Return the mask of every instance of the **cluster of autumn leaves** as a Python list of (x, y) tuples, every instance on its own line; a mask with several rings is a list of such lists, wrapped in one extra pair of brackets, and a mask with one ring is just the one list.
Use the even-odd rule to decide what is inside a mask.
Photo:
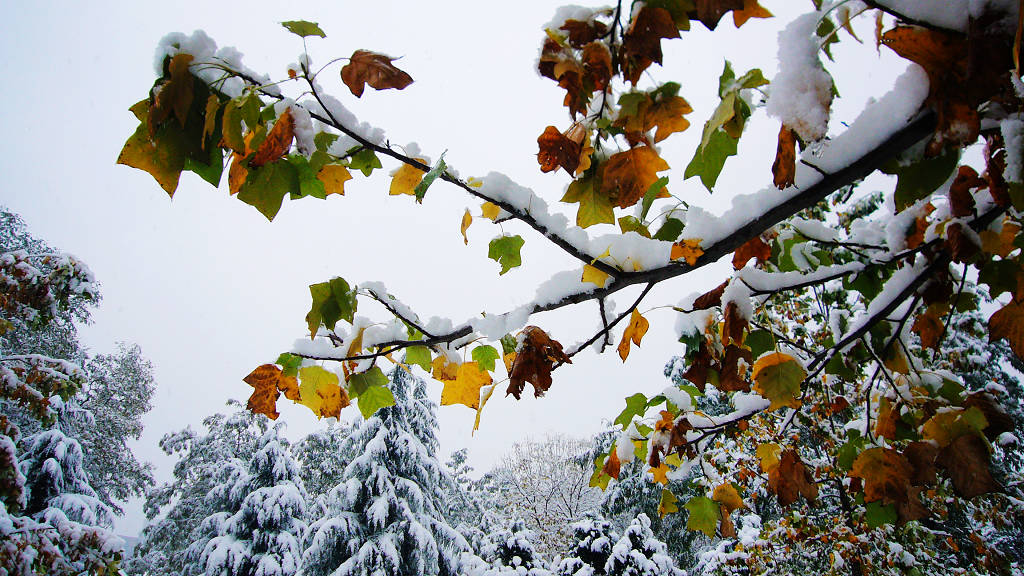
[[(676, 38), (696, 20), (711, 29), (730, 11), (738, 28), (749, 18), (771, 16), (754, 0), (650, 0), (640, 3), (622, 30), (618, 13), (609, 9), (546, 31), (538, 71), (561, 86), (572, 122), (565, 131), (548, 125), (538, 139), (538, 162), (543, 172), (566, 171), (573, 179), (561, 201), (578, 204), (577, 225), (619, 224), (620, 230), (674, 243), (670, 259), (694, 265), (703, 254), (699, 239), (679, 239), (684, 223), (669, 216), (653, 232), (645, 218), (655, 200), (666, 197), (667, 165), (655, 145), (688, 128), (691, 109), (674, 82), (638, 91), (642, 73), (662, 59), (661, 40)], [(925, 104), (936, 116), (936, 128), (921, 157), (903, 158), (885, 170), (897, 176), (896, 211), (916, 209), (905, 247), (933, 262), (974, 265), (994, 298), (1008, 292), (1014, 298), (990, 319), (991, 338), (1007, 338), (1019, 357), (1024, 353), (1024, 267), (1020, 224), (1009, 208), (1024, 212), (1024, 186), (1004, 180), (1005, 152), (999, 131), (981, 129), (979, 104), (993, 100), (1008, 110), (1019, 110), (1019, 99), (1008, 93), (1009, 40), (974, 19), (967, 35), (900, 25), (878, 37), (881, 43), (924, 67), (932, 84)], [(227, 159), (229, 191), (272, 220), (287, 194), (293, 199), (341, 194), (355, 170), (368, 176), (381, 166), (378, 147), (369, 143), (341, 152), (333, 147), (339, 136), (321, 131), (314, 139), (315, 149), (294, 153), (297, 114), (289, 106), (266, 105), (258, 86), (231, 98), (190, 72), (193, 56), (183, 52), (166, 58), (164, 73), (149, 97), (131, 108), (140, 122), (118, 161), (147, 171), (172, 195), (182, 171), (190, 170), (217, 186)], [(354, 401), (365, 417), (395, 402), (377, 360), (385, 358), (406, 369), (416, 364), (444, 384), (441, 404), (461, 404), (480, 412), (496, 386), (493, 375), (500, 360), (507, 374), (507, 393), (519, 399), (528, 382), (539, 397), (552, 386), (552, 370), (571, 360), (560, 344), (535, 325), (500, 340), (500, 347), (476, 343), (461, 362), (412, 319), (397, 315), (406, 325), (408, 339), (363, 346), (363, 328), (353, 325), (359, 297), (368, 295), (340, 278), (310, 286), (312, 306), (306, 318), (311, 337), (327, 337), (344, 351), (340, 375), (290, 353), (257, 368), (244, 379), (254, 388), (248, 408), (276, 419), (280, 395), (306, 406), (319, 417), (334, 416)], [(951, 380), (936, 390), (916, 386), (912, 398), (882, 397), (872, 433), (887, 445), (868, 447), (868, 438), (852, 435), (838, 450), (836, 466), (871, 512), (903, 522), (923, 518), (928, 512), (919, 495), (934, 486), (941, 470), (965, 499), (1000, 488), (989, 472), (989, 441), (1014, 427), (989, 394), (967, 394)], [(795, 356), (779, 350), (773, 332), (753, 325), (735, 302), (722, 302), (728, 281), (697, 299), (689, 312), (715, 310), (714, 321), (702, 330), (685, 335), (688, 391), (697, 399), (710, 385), (725, 393), (755, 392), (768, 401), (764, 414), (809, 406), (808, 371)], [(631, 451), (647, 462), (654, 480), (667, 486), (669, 470), (698, 455), (701, 432), (687, 419), (690, 413), (661, 396), (649, 398), (634, 394), (616, 421), (625, 430), (651, 409), (664, 405), (653, 427), (640, 424)], [(740, 94), (768, 83), (758, 69), (738, 75), (727, 61), (719, 82), (719, 105), (704, 126), (701, 141), (685, 173), (711, 190), (751, 115), (750, 103)], [(782, 506), (818, 499), (818, 478), (795, 447), (769, 442), (755, 448), (762, 475)], [(922, 306), (912, 325), (924, 347), (938, 350), (959, 295), (948, 266), (941, 267), (920, 293)], [(726, 482), (687, 502), (690, 528), (728, 537), (736, 533), (729, 516), (744, 505), (742, 485)], [(386, 56), (358, 49), (341, 70), (341, 79), (358, 98), (367, 84), (376, 89), (403, 88), (413, 81)], [(768, 233), (751, 239), (735, 251), (733, 263), (737, 271), (750, 263), (772, 271), (797, 270), (787, 259), (796, 241)], [(420, 201), (434, 179), (446, 176), (443, 158), (433, 166), (416, 157), (394, 172), (389, 193), (414, 195)], [(774, 184), (783, 189), (793, 184), (798, 136), (783, 124), (772, 172)], [(822, 371), (826, 376), (851, 383), (864, 377), (856, 363), (872, 360), (862, 344), (841, 355), (831, 355)], [(488, 254), (506, 271), (520, 264), (521, 236), (501, 236), (492, 240)], [(649, 321), (634, 307), (617, 349), (623, 361), (646, 334)], [(597, 459), (592, 484), (603, 487), (621, 471), (620, 450), (615, 446)], [(959, 149), (980, 137), (987, 139), (984, 174), (959, 164)], [(827, 418), (850, 416), (860, 401), (873, 401), (869, 391), (862, 397), (820, 399)], [(885, 368), (909, 382), (913, 364), (899, 348), (883, 349)], [(956, 171), (947, 211), (920, 204)], [(302, 37), (324, 35), (316, 24), (301, 21), (283, 24)], [(585, 265), (582, 280), (604, 287), (610, 274)], [(979, 214), (976, 199), (983, 190), (995, 201), (998, 214)], [(746, 430), (751, 413), (705, 431)], [(884, 278), (864, 289), (851, 282), (866, 303), (877, 297)], [(678, 512), (676, 496), (665, 488), (660, 512)], [(483, 216), (497, 220), (500, 207), (485, 202)], [(614, 82), (633, 85), (613, 102)], [(353, 328), (343, 339), (334, 330), (342, 319)], [(615, 210), (639, 206), (639, 214), (616, 218)], [(473, 219), (467, 209), (462, 222), (463, 235)], [(310, 72), (291, 70), (288, 76), (297, 81)], [(825, 30), (824, 47), (835, 38)]]

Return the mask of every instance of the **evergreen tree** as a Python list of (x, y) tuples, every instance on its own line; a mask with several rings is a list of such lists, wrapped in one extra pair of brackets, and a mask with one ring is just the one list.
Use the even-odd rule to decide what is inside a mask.
[(464, 536), (469, 533), (481, 523), (484, 509), (478, 499), (471, 476), (473, 469), (467, 462), (468, 454), (468, 449), (463, 448), (452, 453), (449, 459), (445, 464), (452, 483), (446, 491), (449, 505), (449, 516), (452, 522)]
[(534, 534), (521, 519), (515, 517), (507, 527), (489, 536), (489, 545), (484, 545), (483, 556), (495, 566), (501, 566), (530, 569), (541, 567), (543, 563), (539, 557), (532, 539)]
[(427, 397), (424, 383), (399, 368), (391, 373), (391, 386), (396, 405), (382, 409), (361, 424), (346, 438), (343, 448), (348, 454), (357, 454), (345, 469), (340, 482), (327, 495), (325, 516), (310, 525), (307, 548), (303, 557), (304, 572), (312, 576), (370, 574), (409, 575), (458, 574), (459, 554), (468, 548), (466, 541), (445, 519), (444, 469), (436, 457), (435, 407)]
[(314, 431), (292, 445), (292, 452), (295, 458), (300, 464), (300, 475), (308, 495), (307, 520), (311, 521), (321, 518), (325, 510), (325, 499), (328, 492), (336, 485), (346, 466), (353, 456), (343, 450), (343, 446), (352, 429), (351, 425), (335, 419), (330, 419), (327, 427)]
[(306, 513), (306, 494), (300, 475), (298, 465), (289, 452), (287, 441), (279, 436), (277, 427), (271, 427), (259, 440), (257, 449), (245, 471), (234, 467), (225, 482), (214, 488), (213, 495), (226, 503), (226, 510), (214, 514), (204, 520), (203, 525), (207, 530), (213, 528), (217, 533), (205, 546), (201, 554), (200, 563), (208, 575), (245, 576), (256, 574), (263, 576), (293, 576), (299, 568), (301, 552), (299, 539), (306, 526), (303, 520)]
[(126, 568), (129, 573), (153, 576), (192, 575), (204, 573), (197, 561), (206, 544), (217, 533), (209, 526), (201, 526), (204, 519), (226, 508), (229, 495), (215, 489), (226, 485), (226, 476), (241, 477), (257, 449), (259, 439), (267, 429), (267, 419), (245, 410), (234, 400), (228, 404), (237, 411), (229, 415), (216, 414), (205, 419), (203, 423), (207, 431), (201, 435), (189, 429), (165, 435), (160, 442), (161, 448), (169, 455), (177, 454), (181, 456), (174, 468), (172, 481), (148, 491), (145, 508), (146, 514), (152, 521), (142, 532), (142, 539)]
[(683, 576), (685, 572), (675, 567), (672, 559), (668, 556), (665, 544), (656, 538), (650, 528), (651, 523), (646, 514), (640, 513), (627, 528), (621, 538), (615, 544), (605, 566), (605, 573), (616, 576)]
[(612, 530), (610, 522), (598, 516), (591, 516), (572, 525), (576, 544), (571, 555), (562, 559), (554, 573), (558, 576), (589, 576), (606, 574), (605, 567), (611, 554), (613, 543), (618, 539)]

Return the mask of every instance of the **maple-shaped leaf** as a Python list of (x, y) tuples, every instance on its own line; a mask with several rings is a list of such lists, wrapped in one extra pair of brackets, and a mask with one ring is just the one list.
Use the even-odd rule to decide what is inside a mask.
[(310, 312), (305, 316), (312, 339), (317, 332), (320, 325), (324, 325), (329, 330), (333, 330), (337, 322), (342, 319), (352, 323), (358, 305), (356, 289), (350, 287), (343, 278), (338, 277), (326, 282), (315, 284), (309, 286), (312, 299), (312, 306)]
[(743, 0), (743, 7), (740, 9), (733, 9), (733, 19), (735, 27), (739, 28), (751, 18), (770, 18), (774, 16), (766, 9), (759, 4), (758, 0)]
[(600, 165), (584, 174), (582, 178), (574, 180), (570, 183), (561, 201), (570, 203), (579, 202), (577, 213), (576, 224), (582, 228), (585, 228), (598, 223), (615, 223), (613, 204), (607, 193), (602, 190), (601, 177), (604, 165)]
[(734, 269), (739, 270), (743, 268), (751, 258), (756, 259), (756, 263), (759, 265), (769, 260), (771, 256), (771, 246), (760, 236), (756, 236), (737, 248), (734, 254), (733, 261)]
[(719, 504), (704, 496), (694, 496), (684, 506), (689, 513), (687, 521), (687, 529), (693, 531), (700, 531), (710, 538), (714, 538), (721, 516), (720, 508)]
[(392, 64), (394, 59), (385, 55), (365, 50), (356, 50), (349, 59), (349, 63), (344, 66), (341, 71), (341, 79), (355, 96), (361, 97), (367, 83), (376, 90), (390, 89), (403, 89), (413, 82), (412, 77)]
[(492, 378), (486, 370), (481, 369), (478, 363), (474, 362), (466, 362), (459, 365), (455, 380), (445, 380), (442, 391), (440, 405), (462, 404), (476, 410), (479, 406), (481, 388), (491, 384)]
[(646, 333), (649, 327), (649, 322), (635, 308), (631, 314), (629, 323), (624, 331), (620, 342), (617, 349), (620, 357), (624, 363), (630, 352), (631, 343), (639, 346), (643, 337)]
[(516, 399), (520, 398), (527, 382), (533, 384), (535, 397), (541, 397), (552, 385), (551, 371), (555, 362), (564, 363), (571, 363), (571, 359), (564, 353), (562, 345), (536, 326), (526, 326), (520, 334), (521, 343), (518, 349), (509, 374), (510, 380), (506, 393), (513, 395)]
[(773, 182), (778, 189), (786, 189), (794, 184), (796, 165), (795, 161), (796, 147), (796, 132), (782, 124), (778, 137), (777, 150), (775, 161), (772, 166)]
[(490, 241), (488, 249), (488, 257), (498, 262), (501, 266), (501, 271), (498, 275), (503, 275), (511, 269), (521, 265), (521, 249), (525, 241), (521, 236), (517, 235), (511, 236), (504, 235), (495, 238)]
[[(777, 495), (780, 505), (787, 506), (796, 501), (801, 495), (810, 502), (815, 501), (818, 493), (818, 489), (812, 475), (795, 450), (791, 448), (782, 452), (777, 464), (768, 471), (768, 485)], [(764, 465), (764, 458), (761, 463)]]
[(180, 139), (168, 131), (159, 131), (152, 139), (144, 121), (126, 142), (116, 162), (148, 172), (172, 198), (178, 185), (181, 173), (185, 165), (186, 151)]
[(963, 408), (955, 407), (936, 413), (923, 423), (920, 428), (921, 437), (936, 444), (940, 448), (944, 448), (950, 444), (957, 438), (963, 435), (981, 433), (988, 425), (988, 421), (980, 408), (974, 406)]
[(1002, 489), (999, 483), (993, 478), (989, 469), (990, 456), (988, 447), (982, 437), (976, 434), (964, 434), (951, 443), (940, 451), (936, 459), (937, 464), (945, 469), (951, 480), (955, 491), (964, 498), (970, 498), (990, 492), (998, 491)]
[(575, 174), (579, 164), (582, 149), (580, 143), (574, 141), (563, 134), (554, 126), (547, 126), (544, 132), (537, 139), (539, 150), (537, 157), (543, 173), (551, 172), (563, 167), (571, 175)]
[(730, 514), (737, 509), (746, 507), (734, 485), (730, 483), (724, 483), (716, 487), (713, 492), (712, 499), (717, 502), (723, 505)]
[[(409, 164), (402, 164), (393, 174), (389, 190), (389, 195), (411, 195), (415, 196), (415, 189), (420, 183), (427, 172)], [(415, 158), (417, 161), (425, 164), (426, 160), (422, 158)]]
[(341, 409), (350, 404), (348, 393), (340, 386), (339, 379), (337, 375), (319, 366), (310, 366), (299, 369), (299, 403), (310, 408), (317, 417), (339, 417)]
[(248, 401), (246, 408), (255, 414), (264, 414), (274, 421), (280, 414), (276, 411), (276, 401), (282, 391), (290, 400), (299, 401), (299, 393), (298, 382), (294, 376), (285, 376), (280, 368), (273, 364), (264, 364), (255, 369), (242, 380), (255, 388)]
[(569, 44), (575, 48), (580, 48), (604, 36), (608, 31), (607, 27), (604, 23), (597, 20), (592, 20), (584, 21), (573, 19), (568, 19), (558, 28), (567, 32)]
[(640, 146), (612, 155), (606, 162), (602, 176), (601, 190), (614, 205), (624, 208), (632, 206), (642, 199), (648, 188), (658, 180), (657, 172), (668, 170), (669, 166), (652, 147)]
[(859, 478), (863, 481), (864, 497), (866, 502), (880, 501), (884, 504), (895, 504), (908, 500), (908, 492), (913, 471), (909, 462), (906, 457), (894, 449), (881, 447), (873, 447), (861, 452), (854, 461), (849, 476)]
[(154, 89), (155, 93), (152, 104), (148, 112), (148, 124), (150, 136), (154, 135), (157, 129), (167, 118), (172, 112), (183, 128), (186, 124), (188, 112), (192, 105), (194, 97), (194, 79), (189, 69), (194, 57), (190, 54), (182, 52), (168, 59), (166, 66), (165, 80)]
[(661, 46), (661, 39), (679, 38), (679, 32), (671, 14), (663, 8), (643, 5), (635, 16), (629, 28), (622, 37), (621, 57), (623, 76), (634, 85), (638, 82), (641, 74), (653, 63), (661, 64), (663, 54)]
[(248, 163), (251, 168), (257, 168), (279, 159), (287, 153), (293, 140), (295, 124), (290, 108), (287, 108), (279, 117)]
[(316, 178), (323, 183), (325, 195), (329, 195), (333, 194), (344, 195), (344, 183), (352, 178), (352, 176), (347, 168), (339, 164), (325, 164), (316, 174)]
[(784, 407), (798, 408), (801, 403), (797, 397), (800, 393), (800, 386), (807, 373), (797, 360), (790, 355), (779, 352), (772, 352), (761, 356), (755, 361), (752, 370), (755, 391), (763, 397), (770, 401), (769, 411), (774, 411)]
[(692, 266), (696, 265), (697, 261), (704, 253), (703, 249), (700, 247), (702, 239), (685, 239), (673, 244), (670, 251), (670, 259), (674, 261), (682, 259)]
[(395, 397), (387, 385), (388, 380), (378, 365), (364, 372), (353, 374), (348, 378), (348, 389), (352, 396), (357, 400), (359, 409), (364, 418), (368, 418), (382, 408), (395, 405)]

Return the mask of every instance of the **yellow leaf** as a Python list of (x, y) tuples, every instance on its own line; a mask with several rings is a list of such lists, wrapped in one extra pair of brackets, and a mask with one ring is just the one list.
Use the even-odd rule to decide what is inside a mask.
[(440, 405), (462, 404), (476, 410), (480, 403), (480, 392), (483, 387), (492, 384), (492, 379), (489, 373), (479, 367), (477, 362), (466, 362), (458, 366), (456, 379), (452, 380), (445, 380), (442, 392)]
[(365, 327), (360, 327), (355, 336), (351, 341), (346, 353), (346, 356), (352, 356), (357, 355), (361, 352), (363, 347), (362, 342), (363, 334), (365, 330)]
[(631, 343), (639, 346), (642, 339), (649, 327), (649, 323), (635, 308), (632, 312), (629, 324), (623, 333), (621, 340), (618, 346), (618, 352), (623, 363), (628, 356), (630, 351)]
[(495, 385), (492, 385), (481, 388), (479, 396), (480, 400), (477, 410), (473, 430), (474, 433), (479, 428), (482, 409), (492, 395)]
[(351, 174), (346, 167), (336, 164), (328, 164), (323, 166), (316, 176), (324, 185), (326, 195), (336, 194), (340, 195), (344, 195), (344, 183), (352, 178)]
[(668, 466), (663, 461), (659, 466), (648, 469), (652, 475), (652, 482), (660, 483), (667, 486), (668, 482), (667, 474), (669, 470)]
[(610, 277), (610, 275), (593, 266), (586, 264), (585, 263), (581, 280), (583, 282), (589, 282), (601, 288), (604, 288)]
[(756, 455), (759, 459), (762, 470), (766, 473), (770, 473), (774, 470), (778, 468), (780, 462), (781, 448), (778, 444), (770, 443), (759, 444), (756, 450)]
[(736, 489), (732, 484), (727, 482), (715, 488), (712, 498), (713, 500), (722, 504), (730, 514), (734, 510), (746, 507)]
[(475, 177), (471, 177), (467, 179), (466, 184), (471, 187), (476, 188), (481, 188), (483, 184), (483, 181)]
[(467, 231), (472, 222), (472, 217), (468, 208), (464, 212), (461, 223), (461, 232), (464, 238), (464, 244), (468, 245), (468, 238), (466, 234)]
[[(408, 164), (404, 164), (394, 173), (390, 188), (389, 195), (401, 195), (403, 194), (415, 196), (415, 188), (420, 182), (425, 172)], [(425, 160), (421, 158), (416, 158), (417, 161), (426, 164)]]
[(758, 0), (743, 0), (743, 8), (740, 10), (734, 10), (733, 13), (734, 24), (736, 28), (739, 28), (751, 18), (771, 18), (773, 15), (763, 7), (759, 5)]
[(299, 403), (311, 409), (319, 417), (338, 417), (342, 408), (349, 405), (348, 392), (340, 387), (338, 376), (319, 366), (309, 366), (299, 369)]
[(502, 209), (493, 203), (488, 201), (483, 203), (481, 207), (482, 213), (482, 217), (487, 218), (493, 221), (496, 221), (500, 214), (501, 210)]
[(705, 253), (700, 246), (702, 239), (686, 239), (673, 244), (670, 254), (671, 260), (685, 259), (689, 265), (694, 266), (699, 258)]
[(663, 488), (658, 510), (659, 516), (663, 518), (668, 514), (675, 513), (679, 511), (677, 504), (678, 500), (671, 491)]
[(453, 380), (457, 379), (458, 369), (458, 363), (450, 362), (444, 354), (440, 354), (432, 362), (432, 374), (433, 378), (440, 381)]
[(503, 361), (505, 365), (507, 372), (511, 373), (512, 366), (515, 360), (516, 356), (516, 352), (509, 352), (503, 356)]
[(806, 376), (806, 372), (803, 368), (792, 356), (779, 352), (773, 352), (761, 356), (754, 364), (752, 368), (752, 376), (754, 380), (754, 390), (763, 397), (771, 401), (769, 411), (777, 410), (785, 406), (797, 408), (802, 404), (797, 397), (800, 392), (800, 385)]
[(579, 160), (579, 165), (576, 170), (574, 175), (578, 176), (582, 174), (591, 167), (592, 164), (591, 157), (595, 150), (591, 142), (591, 133), (588, 129), (585, 135)]

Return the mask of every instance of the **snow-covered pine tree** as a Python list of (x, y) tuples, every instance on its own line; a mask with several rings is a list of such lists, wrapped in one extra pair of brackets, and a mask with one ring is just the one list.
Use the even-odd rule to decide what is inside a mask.
[(543, 566), (543, 562), (538, 555), (536, 548), (532, 540), (534, 535), (522, 519), (514, 518), (507, 526), (488, 536), (489, 544), (484, 546), (483, 557), (495, 566), (530, 569), (538, 568)]
[(135, 551), (135, 555), (126, 565), (127, 573), (151, 576), (189, 576), (203, 573), (202, 568), (185, 553), (190, 546), (201, 551), (213, 533), (200, 531), (202, 521), (218, 510), (222, 503), (213, 497), (207, 502), (207, 496), (212, 494), (226, 468), (234, 461), (232, 469), (242, 471), (256, 450), (258, 441), (267, 428), (267, 417), (252, 414), (235, 400), (228, 403), (236, 411), (229, 415), (217, 414), (206, 418), (203, 423), (208, 432), (200, 435), (189, 428), (163, 436), (159, 445), (168, 455), (179, 454), (181, 459), (175, 464), (172, 481), (148, 491), (145, 510), (152, 523), (143, 530), (142, 540)]
[(576, 544), (570, 556), (562, 559), (554, 573), (558, 576), (589, 576), (606, 574), (605, 568), (611, 554), (613, 545), (618, 539), (617, 535), (613, 532), (609, 521), (597, 515), (592, 515), (572, 525)]
[(345, 469), (340, 482), (328, 493), (326, 515), (310, 526), (303, 561), (304, 573), (311, 576), (382, 575), (453, 575), (459, 573), (459, 555), (468, 549), (466, 541), (445, 519), (444, 489), (446, 474), (436, 456), (435, 409), (432, 401), (427, 398), (424, 383), (399, 368), (389, 376), (396, 404), (382, 409), (359, 425), (346, 439), (343, 450), (356, 456)]
[(615, 544), (605, 566), (605, 573), (616, 576), (685, 576), (685, 572), (675, 566), (673, 560), (667, 554), (666, 545), (655, 537), (650, 528), (651, 522), (646, 514), (640, 513), (626, 529), (620, 539)]
[(477, 497), (472, 477), (473, 468), (467, 463), (468, 449), (464, 448), (452, 453), (445, 466), (452, 481), (450, 487), (446, 490), (449, 507), (449, 517), (451, 521), (464, 536), (479, 530), (483, 517), (484, 509)]
[(293, 576), (300, 567), (301, 552), (300, 539), (305, 528), (306, 500), (307, 496), (300, 477), (299, 466), (290, 453), (287, 441), (279, 435), (279, 426), (274, 426), (266, 431), (259, 440), (257, 449), (245, 470), (234, 471), (214, 490), (214, 494), (226, 504), (226, 510), (214, 514), (204, 520), (203, 525), (218, 533), (204, 546), (199, 563), (209, 576)]
[(296, 442), (292, 446), (292, 454), (300, 465), (300, 475), (307, 492), (307, 521), (312, 521), (322, 517), (326, 509), (325, 499), (328, 492), (336, 485), (346, 466), (353, 456), (346, 453), (343, 448), (346, 439), (353, 428), (349, 423), (330, 418), (326, 427), (314, 431)]

